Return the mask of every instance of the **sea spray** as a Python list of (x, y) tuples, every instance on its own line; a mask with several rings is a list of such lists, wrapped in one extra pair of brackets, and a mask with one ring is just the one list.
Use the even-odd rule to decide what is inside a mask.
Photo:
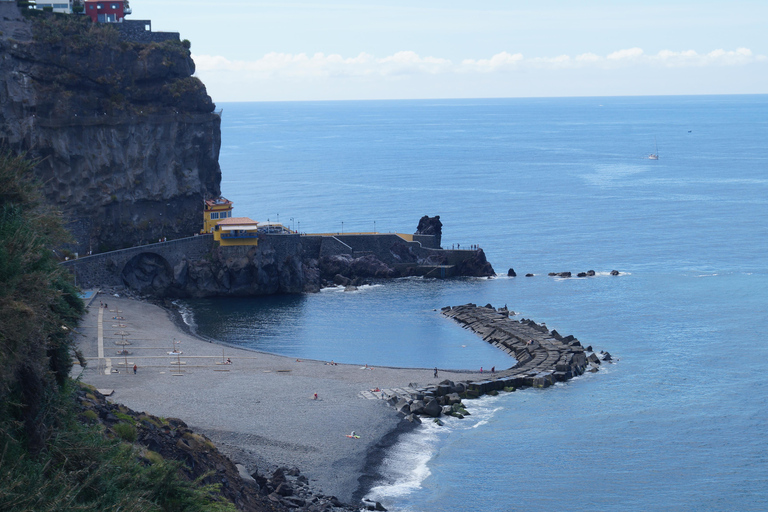
[(420, 489), (431, 475), (430, 462), (439, 457), (442, 448), (451, 442), (451, 434), (474, 429), (480, 429), (492, 419), (496, 413), (504, 408), (510, 393), (503, 393), (495, 397), (487, 396), (465, 402), (471, 414), (463, 419), (448, 417), (441, 418), (442, 426), (425, 418), (423, 424), (417, 429), (402, 436), (384, 457), (379, 471), (383, 478), (379, 484), (371, 488), (365, 499), (382, 502), (389, 510), (404, 512), (410, 510), (408, 496)]

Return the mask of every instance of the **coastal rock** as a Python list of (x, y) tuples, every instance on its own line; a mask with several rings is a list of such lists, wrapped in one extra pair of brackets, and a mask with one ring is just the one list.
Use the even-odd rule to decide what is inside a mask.
[(432, 398), (424, 406), (422, 414), (432, 417), (436, 418), (440, 416), (442, 412), (442, 408), (436, 399)]
[(333, 283), (339, 286), (348, 286), (350, 282), (350, 279), (340, 274), (336, 274), (333, 278)]
[[(320, 259), (318, 265), (322, 279), (336, 281), (336, 276), (350, 280), (357, 278), (388, 278), (395, 277), (396, 273), (394, 269), (390, 267), (375, 256), (371, 254), (355, 258), (350, 255), (344, 254), (327, 256)], [(349, 281), (344, 281), (343, 286), (349, 285)]]
[(452, 393), (444, 397), (447, 399), (448, 403), (447, 405), (451, 405), (462, 402), (461, 401), (461, 399), (458, 393)]
[(534, 277), (534, 274), (530, 273), (528, 273), (524, 276), (529, 277)]
[(507, 271), (507, 276), (510, 277), (516, 277), (517, 275), (513, 268), (509, 268), (508, 273)]
[(419, 221), (417, 228), (416, 234), (427, 235), (435, 235), (437, 238), (437, 246), (439, 247), (441, 243), (442, 228), (442, 224), (440, 220), (440, 216), (428, 217), (430, 216), (424, 215)]
[(471, 257), (460, 262), (457, 266), (457, 273), (462, 276), (481, 277), (487, 277), (494, 276), (495, 272), (491, 264), (487, 260), (484, 251), (481, 249), (477, 249)]
[(417, 415), (413, 414), (409, 414), (404, 418), (408, 421), (415, 424), (421, 424), (422, 422), (420, 418)]
[(414, 400), (412, 404), (411, 402), (410, 408), (410, 412), (413, 414), (423, 414), (425, 408), (425, 404), (424, 401), (420, 400)]
[(611, 276), (616, 276), (620, 275), (620, 272), (616, 270), (612, 270), (610, 273)]
[(401, 398), (395, 406), (396, 411), (403, 414), (408, 415), (410, 414), (410, 403), (409, 401)]

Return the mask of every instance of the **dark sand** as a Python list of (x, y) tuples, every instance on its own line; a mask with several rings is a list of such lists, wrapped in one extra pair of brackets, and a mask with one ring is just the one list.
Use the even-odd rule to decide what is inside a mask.
[[(382, 401), (362, 398), (359, 392), (376, 388), (406, 387), (409, 383), (430, 384), (445, 379), (465, 380), (470, 375), (441, 372), (439, 380), (434, 378), (432, 369), (375, 368), (362, 370), (360, 365), (329, 365), (324, 362), (302, 360), (228, 347), (205, 341), (185, 333), (174, 321), (169, 312), (157, 306), (136, 300), (100, 294), (91, 305), (80, 330), (84, 334), (79, 345), (89, 363), (82, 376), (83, 381), (103, 390), (115, 390), (110, 400), (157, 416), (181, 418), (194, 430), (204, 433), (226, 454), (252, 472), (267, 473), (280, 466), (298, 467), (318, 492), (349, 502), (360, 494), (359, 480), (368, 485), (382, 445), (392, 442), (392, 433), (411, 426)], [(107, 303), (110, 311), (103, 310), (103, 358), (99, 358), (98, 343), (99, 300)], [(117, 332), (126, 332), (131, 354), (126, 357), (116, 354), (122, 347), (115, 344), (123, 339)], [(175, 339), (182, 355), (170, 355)], [(223, 357), (232, 359), (232, 365), (219, 364)], [(360, 440), (346, 437), (352, 430), (360, 436)], [(119, 369), (119, 373), (108, 373), (110, 366)], [(139, 367), (136, 375), (132, 370), (134, 362)], [(120, 315), (126, 320), (112, 320)], [(129, 370), (123, 368), (127, 358)]]

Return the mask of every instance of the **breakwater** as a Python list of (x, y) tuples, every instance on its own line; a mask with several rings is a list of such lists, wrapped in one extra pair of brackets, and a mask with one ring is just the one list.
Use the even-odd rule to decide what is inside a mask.
[(472, 304), (442, 308), (441, 313), (471, 330), (493, 345), (514, 357), (518, 361), (513, 367), (499, 371), (481, 372), (488, 377), (480, 380), (469, 379), (458, 381), (445, 380), (437, 384), (422, 386), (413, 383), (406, 387), (366, 391), (360, 393), (361, 397), (371, 399), (384, 399), (410, 422), (421, 423), (420, 417), (431, 417), (439, 422), (438, 418), (443, 415), (461, 418), (468, 414), (462, 399), (473, 399), (486, 394), (495, 395), (499, 391), (514, 391), (521, 388), (531, 387), (546, 388), (557, 382), (566, 381), (587, 371), (598, 371), (602, 361), (610, 362), (612, 358), (608, 352), (601, 352), (600, 356), (593, 352), (591, 346), (583, 347), (578, 339), (571, 335), (563, 336), (554, 330), (550, 331), (546, 326), (527, 319), (515, 320), (509, 318), (510, 312), (506, 307), (495, 309), (490, 304), (483, 307)]
[[(509, 319), (510, 313), (505, 307), (498, 310), (489, 305), (481, 308), (472, 303), (460, 306), (446, 307), (441, 310), (443, 315), (450, 318), (476, 333), (486, 341), (513, 356), (518, 361), (513, 367), (498, 373), (487, 380), (469, 383), (469, 390), (481, 394), (506, 388), (533, 387), (547, 387), (559, 381), (565, 381), (584, 373), (590, 365), (594, 368), (599, 368), (601, 360), (594, 352), (587, 356), (587, 352), (593, 352), (591, 347), (584, 348), (574, 336), (562, 336), (556, 330), (549, 331), (546, 326), (527, 319), (517, 320)], [(610, 359), (610, 355), (606, 354), (604, 359)]]

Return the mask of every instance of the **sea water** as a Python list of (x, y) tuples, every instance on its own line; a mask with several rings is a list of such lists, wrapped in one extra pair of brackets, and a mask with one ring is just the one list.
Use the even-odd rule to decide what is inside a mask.
[[(302, 296), (185, 301), (199, 332), (230, 343), (291, 356), (373, 365), (463, 369), (506, 368), (515, 361), (439, 314), (440, 307), (470, 302), (503, 306), (613, 355), (616, 362), (594, 373), (542, 390), (529, 389), (468, 402), (471, 417), (448, 420), (443, 428), (430, 423), (403, 437), (384, 459), (381, 482), (368, 494), (392, 511), (524, 510), (768, 510), (768, 342), (768, 96), (713, 96), (701, 97), (587, 98), (222, 104), (222, 194), (235, 203), (235, 215), (280, 222), (303, 232), (413, 232), (421, 215), (441, 215), (444, 246), (479, 244), (499, 274), (496, 279), (406, 279), (376, 284), (352, 293), (333, 290)], [(547, 272), (596, 270), (595, 278), (552, 279)], [(519, 277), (505, 277), (511, 266)], [(659, 161), (646, 158), (658, 150)]]

